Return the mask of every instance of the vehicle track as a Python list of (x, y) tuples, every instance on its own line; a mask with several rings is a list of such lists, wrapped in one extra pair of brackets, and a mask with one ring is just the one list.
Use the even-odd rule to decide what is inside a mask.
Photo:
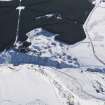
[[(94, 98), (102, 101), (105, 101), (105, 99), (103, 99), (99, 97), (93, 95), (85, 91), (81, 85), (77, 80), (77, 79), (72, 76), (69, 74), (59, 70), (60, 71), (56, 71), (68, 77), (73, 79), (75, 83), (77, 83), (79, 86), (81, 92), (88, 96), (93, 98), (94, 100)], [(70, 91), (71, 91), (71, 90), (70, 89)]]

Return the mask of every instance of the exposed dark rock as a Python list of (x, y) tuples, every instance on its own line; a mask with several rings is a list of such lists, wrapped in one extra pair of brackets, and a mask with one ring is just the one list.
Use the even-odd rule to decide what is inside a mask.
[[(20, 41), (24, 41), (27, 39), (26, 34), (28, 32), (35, 28), (40, 27), (53, 33), (60, 34), (54, 38), (57, 40), (63, 42), (67, 44), (73, 44), (82, 40), (86, 37), (84, 32), (82, 26), (86, 19), (89, 13), (93, 7), (88, 1), (89, 0), (22, 0), (21, 5), (25, 7), (25, 9), (23, 9), (21, 13), (19, 26), (18, 33), (19, 37), (18, 40)], [(12, 1), (0, 1), (0, 50), (2, 50), (8, 47), (12, 46), (15, 40), (17, 31), (18, 18), (19, 14), (17, 9), (16, 11), (17, 6), (19, 6), (19, 0), (14, 0)]]

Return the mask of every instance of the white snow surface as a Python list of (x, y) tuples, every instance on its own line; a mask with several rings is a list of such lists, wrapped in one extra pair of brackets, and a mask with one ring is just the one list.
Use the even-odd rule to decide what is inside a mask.
[(105, 62), (105, 31), (104, 33), (105, 29), (105, 13), (104, 15), (105, 9), (105, 2), (103, 2), (101, 3), (94, 8), (90, 14), (87, 20), (84, 25), (85, 27), (85, 31), (86, 29), (88, 36), (89, 34), (89, 37), (91, 40), (94, 46), (94, 50), (96, 54), (99, 58), (100, 59)]
[(32, 32), (27, 33), (28, 39), (31, 43), (32, 43), (30, 47), (31, 51), (24, 53), (19, 52), (15, 49), (11, 49), (7, 51), (2, 52), (0, 55), (0, 105), (105, 105), (105, 65), (104, 65), (94, 56), (93, 51), (91, 44), (91, 40), (93, 42), (95, 54), (104, 62), (105, 60), (105, 37), (104, 33), (105, 27), (105, 3), (103, 2), (98, 5), (96, 5), (92, 12), (91, 12), (84, 25), (84, 29), (86, 33), (87, 37), (86, 40), (83, 41), (74, 45), (70, 46), (63, 44), (54, 40), (54, 35), (41, 29), (37, 29), (30, 31)]
[(48, 67), (41, 66), (41, 67), (31, 64), (25, 64), (23, 65), (16, 66), (10, 65), (0, 65), (0, 105), (105, 105), (105, 74), (98, 73), (94, 73), (90, 72), (84, 70), (83, 72), (79, 69), (74, 68), (59, 69)]
[(3, 67), (0, 70), (0, 105), (64, 105), (58, 100), (60, 100), (56, 95), (55, 90), (52, 83), (51, 83), (49, 79), (48, 79), (40, 73), (36, 72), (36, 69), (29, 66), (23, 66), (25, 65), (14, 68), (16, 67), (11, 68), (13, 67), (0, 66)]

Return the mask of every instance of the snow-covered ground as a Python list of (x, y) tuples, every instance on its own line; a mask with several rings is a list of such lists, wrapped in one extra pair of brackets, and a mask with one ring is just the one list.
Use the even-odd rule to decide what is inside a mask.
[(105, 2), (104, 2), (102, 3), (101, 3), (94, 8), (90, 14), (86, 22), (85, 23), (85, 29), (87, 33), (90, 40), (91, 40), (92, 44), (94, 47), (94, 52), (97, 56), (98, 58), (102, 60), (105, 65), (105, 14), (104, 16), (105, 8)]
[(84, 29), (87, 36), (86, 40), (74, 45), (70, 46), (54, 41), (54, 34), (45, 31), (40, 29), (36, 29), (31, 31), (32, 32), (27, 33), (28, 39), (31, 42), (30, 51), (26, 53), (19, 52), (19, 49), (11, 49), (7, 51), (2, 52), (0, 55), (0, 105), (105, 105), (105, 67), (104, 63), (105, 59), (105, 37), (104, 33), (105, 27), (105, 3), (100, 3), (102, 4), (97, 5), (90, 14), (86, 21), (84, 25)]
[[(61, 100), (57, 97), (54, 86), (53, 85), (48, 78), (44, 76), (39, 72), (38, 72), (34, 66), (32, 67), (28, 65), (24, 65), (16, 67), (8, 66), (1, 66), (0, 73), (0, 105), (63, 105), (62, 100), (60, 101)], [(40, 71), (39, 68), (38, 70)]]
[(43, 66), (39, 67), (38, 65), (29, 64), (25, 64), (23, 65), (16, 66), (10, 65), (0, 65), (0, 105), (105, 105), (105, 74), (98, 73), (85, 70), (83, 71), (79, 69), (74, 68), (70, 69), (70, 68), (63, 69), (59, 69), (48, 67)]

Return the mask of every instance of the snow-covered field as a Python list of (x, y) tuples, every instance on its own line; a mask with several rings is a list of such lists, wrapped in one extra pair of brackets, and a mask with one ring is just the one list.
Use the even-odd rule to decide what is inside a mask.
[(74, 68), (70, 69), (71, 68), (63, 69), (58, 69), (49, 67), (45, 67), (43, 66), (39, 67), (38, 65), (29, 64), (25, 64), (23, 65), (16, 66), (10, 65), (1, 65), (0, 68), (0, 105), (105, 105), (105, 74), (98, 73), (85, 70), (83, 71), (79, 69)]
[(0, 105), (105, 105), (105, 67), (104, 63), (105, 59), (105, 37), (104, 33), (105, 27), (105, 3), (100, 3), (102, 4), (97, 5), (90, 14), (85, 23), (84, 28), (87, 36), (86, 40), (74, 45), (70, 46), (54, 41), (54, 35), (40, 29), (36, 29), (28, 33), (27, 32), (28, 40), (31, 42), (30, 51), (26, 53), (19, 52), (19, 49), (11, 49), (7, 51), (2, 52), (0, 55)]
[(56, 92), (55, 93), (55, 88), (53, 84), (47, 77), (42, 74), (40, 69), (36, 67), (33, 66), (35, 65), (22, 65), (15, 67), (11, 65), (7, 66), (5, 65), (4, 67), (2, 64), (0, 71), (0, 105), (63, 105), (62, 100), (61, 101), (59, 97), (58, 99)]

